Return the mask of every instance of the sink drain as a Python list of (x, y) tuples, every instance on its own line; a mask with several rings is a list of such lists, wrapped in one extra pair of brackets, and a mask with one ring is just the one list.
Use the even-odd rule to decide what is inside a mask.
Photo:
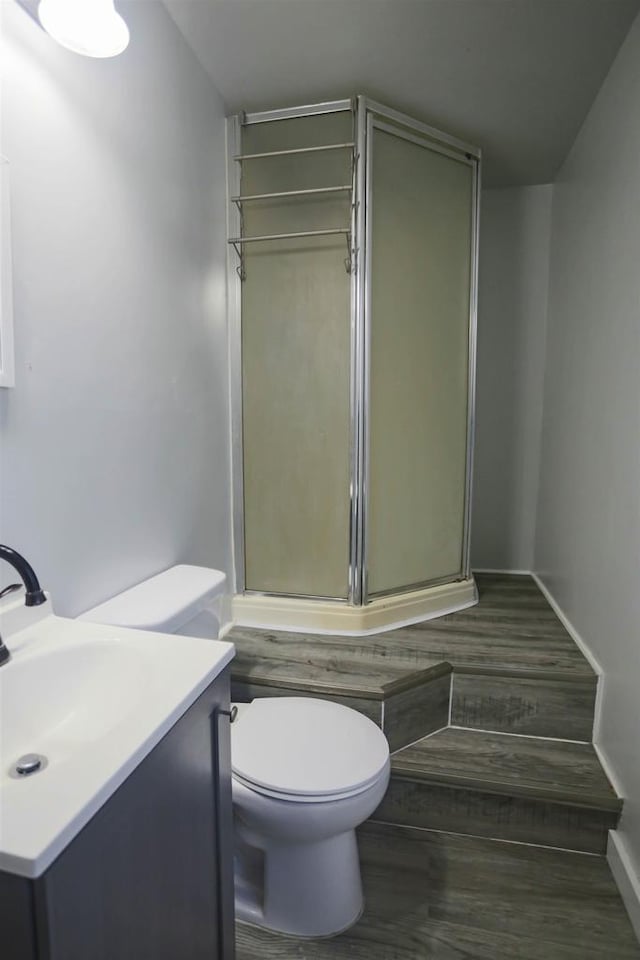
[(47, 758), (43, 755), (33, 753), (24, 755), (17, 760), (11, 771), (11, 775), (16, 778), (21, 778), (29, 776), (41, 771), (47, 766)]

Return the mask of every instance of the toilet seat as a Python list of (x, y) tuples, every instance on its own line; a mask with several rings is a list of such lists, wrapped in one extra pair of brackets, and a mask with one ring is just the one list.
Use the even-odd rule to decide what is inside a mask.
[(326, 802), (358, 795), (370, 788), (389, 767), (389, 747), (384, 734), (370, 719), (355, 711), (334, 702), (312, 698), (260, 698), (241, 708), (232, 727), (232, 772), (237, 781), (252, 790), (270, 797), (298, 802)]
[(233, 780), (250, 790), (263, 796), (278, 800), (299, 803), (327, 803), (333, 801), (343, 800), (358, 796), (368, 790), (378, 781), (376, 777), (369, 783), (362, 787), (332, 794), (312, 795), (294, 794), (267, 788), (246, 779), (233, 772), (232, 776)]

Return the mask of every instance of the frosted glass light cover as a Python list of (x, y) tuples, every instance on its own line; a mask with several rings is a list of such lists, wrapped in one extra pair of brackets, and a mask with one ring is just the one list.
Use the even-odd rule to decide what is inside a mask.
[(78, 54), (99, 58), (106, 58), (118, 55), (126, 48), (129, 42), (129, 30), (123, 18), (116, 12), (113, 0), (41, 0), (38, 9), (39, 20), (45, 31), (64, 47)]

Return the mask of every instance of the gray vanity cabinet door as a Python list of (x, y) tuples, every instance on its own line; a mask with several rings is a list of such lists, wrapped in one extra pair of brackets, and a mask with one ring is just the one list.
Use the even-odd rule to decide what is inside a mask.
[(0, 957), (4, 960), (38, 960), (35, 928), (33, 918), (32, 881), (0, 871)]
[(228, 719), (219, 710), (228, 710), (229, 686), (227, 672), (212, 684), (145, 759), (34, 886), (40, 960), (231, 960), (233, 953), (231, 814)]

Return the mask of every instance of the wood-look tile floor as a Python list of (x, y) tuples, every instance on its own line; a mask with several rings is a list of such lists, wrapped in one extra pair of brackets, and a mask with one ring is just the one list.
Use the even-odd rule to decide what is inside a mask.
[(268, 677), (273, 684), (279, 679), (297, 682), (298, 689), (313, 688), (318, 681), (342, 688), (367, 689), (397, 679), (399, 672), (428, 668), (445, 660), (457, 669), (562, 679), (595, 680), (592, 669), (530, 576), (478, 574), (479, 603), (472, 608), (419, 624), (365, 637), (325, 636), (235, 626), (227, 638), (236, 644), (237, 656), (233, 666), (233, 676), (249, 678)]
[(640, 949), (604, 858), (537, 847), (491, 841), (412, 829), (368, 824), (359, 835), (366, 902), (365, 914), (353, 928), (336, 938), (311, 941), (285, 937), (239, 923), (237, 929), (237, 960), (412, 960), (625, 960), (640, 960)]
[(622, 805), (606, 776), (591, 744), (506, 735), (458, 728), (447, 728), (398, 751), (392, 756), (392, 769), (394, 773), (428, 781), (507, 792), (511, 795), (530, 796), (563, 802), (573, 802), (603, 809), (619, 810)]

